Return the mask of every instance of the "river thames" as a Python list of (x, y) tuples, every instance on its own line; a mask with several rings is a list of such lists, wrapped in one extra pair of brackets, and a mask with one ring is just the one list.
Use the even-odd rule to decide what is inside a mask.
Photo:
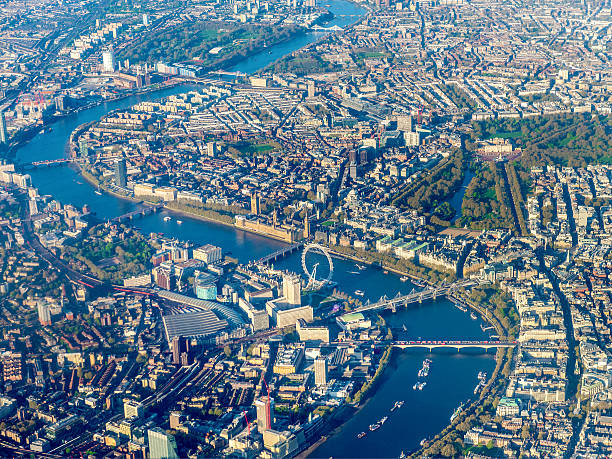
[[(385, 372), (377, 391), (361, 409), (332, 436), (314, 451), (313, 457), (398, 457), (402, 450), (407, 453), (417, 448), (421, 439), (433, 436), (447, 425), (454, 410), (460, 403), (472, 397), (479, 370), (491, 373), (495, 365), (494, 354), (405, 352), (398, 352)], [(219, 224), (181, 216), (182, 224), (178, 224), (176, 215), (163, 211), (134, 221), (134, 225), (144, 233), (160, 232), (168, 236), (203, 244), (210, 243), (221, 247), (242, 263), (254, 260), (281, 247), (283, 243)], [(480, 339), (489, 337), (476, 321), (444, 299), (385, 315), (386, 322), (393, 327), (405, 329), (404, 334), (410, 338), (439, 339)], [(87, 205), (103, 220), (134, 210), (135, 204), (109, 195), (100, 195), (69, 165), (30, 170), (34, 186), (38, 187), (41, 194), (48, 194), (64, 204)], [(16, 152), (16, 163), (24, 163), (65, 157), (64, 148), (71, 132), (81, 124), (99, 119), (111, 110), (128, 107), (140, 101), (157, 99), (193, 88), (187, 85), (108, 102), (63, 118), (52, 125), (52, 131), (38, 135)], [(364, 299), (375, 300), (384, 295), (393, 296), (398, 292), (407, 293), (414, 287), (410, 282), (401, 282), (399, 276), (384, 273), (381, 269), (371, 266), (359, 272), (352, 261), (334, 259), (334, 279), (339, 289), (351, 294), (358, 289), (365, 291)], [(251, 73), (321, 37), (321, 33), (307, 33), (254, 55), (229, 70)], [(346, 26), (356, 21), (366, 11), (355, 4), (342, 0), (328, 0), (329, 9), (337, 16), (326, 25)], [(419, 369), (426, 356), (433, 360), (427, 386), (421, 391), (412, 390)], [(301, 272), (300, 254), (294, 254), (276, 264), (280, 268)], [(368, 425), (386, 415), (390, 418), (378, 431), (368, 433), (363, 439), (355, 438), (359, 432), (368, 430)], [(404, 406), (392, 413), (388, 412), (396, 400), (405, 400)], [(172, 215), (172, 220), (165, 222), (162, 217)]]

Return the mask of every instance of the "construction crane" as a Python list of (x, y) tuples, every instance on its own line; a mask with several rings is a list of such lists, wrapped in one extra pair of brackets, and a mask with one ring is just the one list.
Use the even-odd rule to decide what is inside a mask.
[(250, 436), (250, 424), (247, 415), (246, 411), (243, 411), (243, 413), (247, 426), (248, 432), (248, 436)]
[(269, 388), (265, 379), (262, 374), (262, 378), (267, 391), (267, 398), (266, 413), (267, 417), (266, 421), (271, 423), (271, 414), (270, 412), (271, 408), (270, 393)]

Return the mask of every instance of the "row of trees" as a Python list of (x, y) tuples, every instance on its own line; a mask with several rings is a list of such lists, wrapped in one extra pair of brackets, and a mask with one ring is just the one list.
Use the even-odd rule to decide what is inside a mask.
[(390, 359), (392, 354), (393, 348), (392, 346), (388, 346), (385, 350), (381, 358), (377, 369), (374, 375), (371, 380), (366, 383), (356, 392), (351, 401), (358, 404), (363, 398), (369, 394), (371, 390), (375, 388), (378, 381), (384, 372)]
[(166, 204), (169, 209), (177, 210), (182, 212), (227, 224), (234, 224), (234, 215), (244, 215), (248, 213), (247, 210), (237, 206), (225, 206), (218, 204), (209, 204), (181, 200), (174, 202), (170, 202)]
[(393, 269), (403, 273), (427, 280), (435, 284), (444, 281), (452, 281), (456, 278), (454, 274), (436, 271), (431, 268), (421, 265), (416, 264), (412, 261), (407, 259), (398, 259), (390, 253), (382, 253), (371, 250), (363, 250), (352, 247), (338, 246), (330, 246), (334, 251), (363, 261), (367, 263), (373, 263), (383, 267)]
[(523, 210), (525, 205), (521, 188), (520, 182), (518, 178), (516, 170), (513, 164), (505, 163), (505, 169), (506, 175), (512, 196), (512, 200), (518, 220), (518, 222), (520, 229), (521, 235), (526, 236), (528, 235), (528, 231), (525, 220)]
[(442, 89), (444, 92), (459, 109), (466, 108), (473, 110), (477, 108), (476, 102), (472, 99), (462, 90), (455, 84), (450, 84), (442, 87)]

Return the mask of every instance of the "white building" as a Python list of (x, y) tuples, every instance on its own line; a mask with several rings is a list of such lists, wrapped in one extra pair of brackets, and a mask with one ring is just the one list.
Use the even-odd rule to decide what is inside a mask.
[(198, 248), (193, 251), (193, 258), (199, 260), (203, 261), (208, 264), (214, 263), (222, 259), (222, 248), (214, 246), (210, 244), (206, 244)]
[(104, 72), (114, 72), (115, 70), (115, 59), (114, 54), (112, 49), (108, 49), (104, 51), (103, 52), (102, 56), (103, 60), (103, 68)]

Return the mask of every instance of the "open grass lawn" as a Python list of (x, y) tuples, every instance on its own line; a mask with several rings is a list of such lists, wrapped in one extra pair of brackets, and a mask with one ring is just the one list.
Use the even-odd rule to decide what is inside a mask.
[(281, 146), (277, 143), (272, 141), (268, 142), (256, 142), (242, 141), (229, 145), (229, 150), (232, 151), (233, 150), (237, 155), (242, 156), (249, 156), (267, 154), (272, 152), (281, 150)]

